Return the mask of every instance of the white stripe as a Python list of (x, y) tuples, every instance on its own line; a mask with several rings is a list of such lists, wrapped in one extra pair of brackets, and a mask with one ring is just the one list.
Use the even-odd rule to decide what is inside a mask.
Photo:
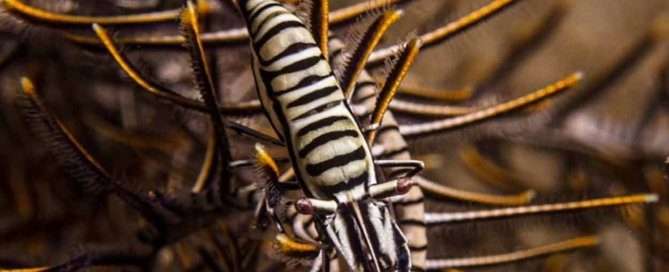
[(347, 154), (353, 152), (361, 146), (361, 142), (359, 137), (355, 137), (347, 136), (328, 142), (324, 144), (320, 145), (307, 154), (304, 160), (306, 163), (313, 164), (319, 163), (333, 158), (337, 156)]
[(257, 32), (261, 22), (263, 22), (266, 17), (267, 16), (275, 12), (288, 12), (284, 7), (280, 6), (274, 6), (264, 10), (257, 15), (255, 16), (255, 20), (251, 22), (250, 21), (251, 26), (251, 30), (252, 34)]
[(288, 108), (284, 108), (287, 118), (293, 119), (310, 111), (320, 106), (330, 103), (338, 101), (343, 101), (343, 93), (335, 91), (329, 95), (318, 99), (306, 104), (302, 106)]
[[(365, 159), (352, 161), (343, 166), (339, 167), (335, 167), (330, 169), (326, 171), (322, 174), (317, 177), (313, 177), (313, 185), (318, 186), (331, 186), (345, 182), (352, 178), (357, 177), (361, 175), (365, 172), (369, 170), (369, 164)], [(359, 185), (364, 187), (364, 184)]]
[(256, 9), (254, 8), (261, 4), (269, 4), (275, 1), (261, 0), (248, 0), (246, 4), (246, 9), (249, 10)]
[(285, 29), (278, 34), (271, 38), (260, 48), (259, 53), (260, 57), (265, 60), (270, 59), (283, 52), (286, 48), (295, 43), (315, 43), (315, 41), (311, 34), (306, 28), (301, 27), (299, 28), (291, 28)]
[[(289, 55), (284, 57), (277, 60), (273, 63), (268, 66), (263, 67), (263, 70), (270, 71), (276, 71), (280, 70), (285, 67), (310, 57), (320, 56), (321, 52), (319, 48), (313, 47)], [(274, 90), (277, 91), (279, 90)]]
[[(300, 70), (295, 72), (282, 74), (272, 79), (270, 83), (273, 90), (285, 90), (297, 85), (303, 78), (314, 75), (327, 75), (331, 73), (331, 70), (329, 65), (325, 60), (321, 59), (320, 61), (308, 68)], [(340, 91), (341, 95), (343, 98), (343, 92)]]
[[(306, 134), (301, 137), (294, 139), (295, 145), (297, 149), (301, 148), (311, 142), (317, 137), (326, 133), (338, 130), (344, 130), (357, 129), (350, 120), (341, 120), (334, 123), (329, 126), (313, 130)], [(302, 128), (295, 128), (295, 132), (296, 131)], [(307, 125), (309, 124), (304, 124)]]
[[(333, 75), (322, 79), (309, 85), (280, 95), (278, 100), (285, 103), (289, 103), (315, 90), (330, 86), (336, 86), (337, 82)], [(287, 88), (285, 89), (274, 89), (275, 92), (282, 92), (291, 88)]]
[[(284, 13), (270, 19), (263, 25), (258, 30), (255, 35), (254, 40), (256, 42), (264, 37), (267, 32), (276, 26), (282, 23), (287, 22), (301, 22), (297, 17), (292, 14), (288, 13)], [(257, 20), (260, 21), (262, 20)]]

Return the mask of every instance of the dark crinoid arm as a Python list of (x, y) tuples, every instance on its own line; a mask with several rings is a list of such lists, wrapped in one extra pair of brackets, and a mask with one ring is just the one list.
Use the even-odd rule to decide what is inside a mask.
[(108, 173), (75, 138), (69, 130), (54, 116), (50, 113), (36, 92), (34, 85), (30, 79), (23, 77), (20, 81), (22, 92), (17, 101), (17, 105), (20, 109), (27, 123), (31, 130), (48, 148), (51, 153), (57, 160), (72, 179), (85, 191), (96, 195), (100, 193), (107, 192), (112, 188), (111, 183), (111, 179)]

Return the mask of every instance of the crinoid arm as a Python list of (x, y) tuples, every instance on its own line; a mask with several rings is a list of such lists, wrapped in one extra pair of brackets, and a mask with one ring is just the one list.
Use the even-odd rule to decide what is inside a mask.
[(416, 98), (420, 99), (435, 100), (442, 102), (462, 102), (467, 100), (471, 98), (473, 94), (473, 88), (469, 86), (457, 89), (447, 89), (435, 88), (418, 84), (419, 83), (408, 83), (404, 81), (398, 91), (399, 94)]
[(20, 0), (3, 0), (2, 3), (7, 9), (36, 20), (59, 25), (89, 25), (95, 23), (107, 25), (140, 24), (155, 23), (169, 21), (177, 19), (180, 13), (180, 9), (169, 10), (150, 13), (130, 15), (104, 16), (88, 16), (63, 14), (52, 12), (29, 5)]
[(61, 165), (77, 183), (81, 184), (82, 188), (88, 193), (97, 194), (105, 192), (113, 192), (124, 201), (144, 215), (152, 224), (161, 225), (164, 219), (156, 207), (144, 197), (123, 187), (118, 182), (113, 180), (106, 169), (93, 157), (64, 125), (53, 115), (48, 110), (39, 97), (31, 80), (26, 77), (20, 79), (25, 97), (22, 107), (28, 123), (36, 134), (43, 138)]
[[(126, 57), (119, 51), (116, 45), (104, 27), (98, 24), (93, 24), (93, 28), (98, 37), (113, 58), (123, 71), (125, 73), (144, 90), (155, 96), (169, 101), (184, 107), (204, 112), (208, 111), (207, 107), (201, 102), (181, 96), (177, 92), (158, 85), (144, 78), (135, 67), (128, 62)], [(260, 104), (258, 100), (244, 103), (238, 103), (234, 106), (223, 106), (219, 107), (219, 111), (228, 114), (236, 114), (255, 113), (260, 111)]]
[(89, 193), (97, 194), (110, 191), (113, 187), (110, 175), (90, 153), (74, 136), (55, 115), (51, 114), (39, 96), (33, 83), (28, 77), (20, 78), (22, 91), (22, 95), (17, 102), (27, 123), (34, 134), (38, 136), (49, 148), (51, 152), (64, 169), (82, 188)]
[(374, 49), (391, 25), (398, 20), (402, 13), (401, 11), (395, 10), (391, 10), (377, 17), (371, 25), (360, 37), (354, 46), (351, 55), (347, 57), (347, 61), (341, 70), (339, 78), (340, 83), (344, 92), (344, 95), (349, 101), (353, 93), (352, 93), (358, 77), (365, 67), (367, 60)]
[(373, 112), (372, 113), (369, 132), (367, 135), (367, 139), (368, 143), (373, 144), (375, 140), (377, 133), (375, 128), (380, 126), (384, 116), (401, 83), (408, 74), (410, 68), (419, 53), (422, 42), (419, 38), (414, 38), (407, 43), (405, 48), (399, 56), (393, 67), (391, 69), (381, 89)]
[(429, 259), (426, 263), (426, 268), (432, 270), (454, 268), (465, 268), (489, 266), (521, 261), (542, 256), (580, 249), (594, 247), (600, 244), (597, 236), (584, 236), (549, 244), (502, 254), (474, 257), (446, 259)]
[(330, 0), (310, 0), (311, 9), (309, 12), (310, 14), (308, 22), (309, 22), (308, 28), (310, 29), (315, 40), (324, 57), (328, 60), (329, 54), (329, 47), (328, 45), (330, 32), (329, 34), (330, 23), (329, 18), (330, 14), (329, 9)]
[(582, 73), (574, 73), (556, 82), (527, 95), (485, 108), (463, 115), (451, 118), (423, 123), (414, 125), (406, 125), (400, 126), (400, 132), (406, 137), (418, 137), (436, 133), (445, 132), (456, 128), (460, 128), (464, 126), (470, 125), (526, 107), (567, 90), (575, 86), (582, 78)]
[(196, 87), (201, 95), (206, 105), (217, 140), (217, 144), (223, 165), (227, 165), (231, 160), (230, 147), (228, 137), (224, 129), (224, 123), (222, 118), (218, 111), (218, 101), (209, 65), (201, 38), (201, 31), (199, 15), (192, 1), (187, 1), (187, 6), (181, 16), (181, 22), (183, 31), (187, 41), (186, 45), (190, 53), (192, 68), (195, 77)]
[(529, 203), (533, 199), (536, 194), (533, 190), (528, 190), (517, 194), (505, 195), (501, 195), (489, 194), (460, 190), (443, 185), (419, 176), (415, 177), (417, 184), (427, 195), (436, 197), (437, 199), (463, 201), (489, 205), (498, 205), (509, 206), (524, 205)]
[[(516, 0), (492, 0), (486, 5), (450, 23), (433, 31), (420, 35), (419, 38), (424, 42), (423, 47), (426, 48), (436, 45), (465, 31), (508, 8), (513, 4), (519, 1)], [(394, 55), (401, 50), (401, 45), (395, 45), (375, 51), (369, 58), (368, 65), (372, 65), (377, 64)]]
[(211, 183), (215, 176), (217, 161), (218, 156), (216, 150), (218, 149), (218, 145), (217, 134), (211, 128), (207, 141), (207, 145), (204, 158), (202, 164), (200, 171), (196, 180), (191, 190), (191, 192), (195, 194), (200, 193)]
[[(332, 11), (328, 15), (329, 24), (335, 26), (344, 24), (350, 22), (361, 15), (386, 6), (406, 2), (410, 2), (413, 0), (373, 0), (355, 4)], [(152, 34), (137, 34), (130, 36), (122, 36), (117, 39), (119, 43), (127, 45), (177, 46), (182, 45), (185, 41), (184, 37), (180, 35)], [(248, 41), (249, 36), (246, 27), (227, 29), (202, 33), (202, 41), (208, 45), (221, 46), (226, 46), (233, 45)], [(167, 11), (133, 15), (128, 18), (119, 18), (114, 20), (122, 19), (117, 24), (145, 24), (163, 21), (169, 21), (178, 18), (181, 10), (171, 10)], [(97, 19), (101, 19), (109, 20), (114, 18), (92, 16), (84, 19), (56, 13), (49, 12), (47, 17), (56, 21), (42, 20), (55, 24), (71, 24), (67, 21), (86, 22), (90, 24), (95, 22), (100, 23)], [(101, 44), (99, 40), (92, 36), (69, 33), (65, 33), (65, 37), (76, 43), (95, 45)], [(23, 15), (32, 16), (21, 9), (13, 9)], [(199, 9), (205, 11), (208, 9), (206, 5)], [(22, 3), (18, 0), (8, 0), (17, 3)], [(33, 11), (38, 9), (30, 7)], [(110, 25), (109, 21), (104, 25)]]
[[(209, 112), (208, 107), (202, 102), (188, 98), (178, 94), (174, 91), (161, 86), (146, 79), (131, 65), (118, 49), (104, 27), (94, 24), (93, 27), (107, 49), (122, 70), (127, 75), (145, 91), (154, 96), (171, 102), (183, 107), (203, 112)], [(221, 121), (229, 128), (237, 132), (265, 142), (280, 145), (284, 145), (278, 139), (232, 121), (222, 119)], [(256, 113), (260, 111), (260, 103), (257, 99), (249, 102), (244, 102), (238, 103), (234, 106), (217, 106), (220, 113), (232, 115), (243, 115), (251, 113)]]
[(464, 212), (440, 213), (426, 213), (425, 218), (425, 223), (429, 226), (443, 224), (451, 222), (460, 222), (476, 220), (493, 219), (503, 218), (527, 215), (583, 210), (588, 209), (618, 206), (629, 205), (650, 204), (658, 201), (658, 196), (654, 194), (639, 194), (634, 195), (614, 197), (591, 199), (571, 202), (533, 205), (476, 211)]

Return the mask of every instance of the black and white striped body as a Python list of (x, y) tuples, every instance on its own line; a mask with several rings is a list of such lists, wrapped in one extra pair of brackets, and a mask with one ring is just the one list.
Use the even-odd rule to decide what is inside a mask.
[[(411, 271), (422, 271), (426, 261), (427, 243), (426, 228), (422, 223), (424, 215), (423, 194), (419, 186), (413, 186), (409, 192), (393, 201), (396, 220), (407, 239), (411, 254)], [(371, 151), (376, 159), (410, 160), (411, 156), (407, 143), (399, 131), (399, 127), (392, 112), (388, 111), (384, 115), (381, 127), (379, 126), (377, 139)], [(368, 119), (374, 109), (379, 90), (375, 81), (367, 71), (362, 71), (357, 80), (353, 94), (352, 107), (354, 114), (362, 120)], [(331, 37), (329, 45), (331, 61), (336, 63), (344, 61), (343, 51), (345, 47), (344, 41)], [(386, 172), (390, 174), (392, 168)], [(308, 227), (305, 231), (311, 231)]]
[[(348, 264), (356, 269), (369, 269), (367, 262), (370, 251), (375, 254), (383, 271), (394, 270), (407, 270), (410, 265), (406, 240), (391, 215), (385, 203), (367, 198), (367, 187), (378, 182), (373, 159), (367, 143), (345, 100), (344, 95), (329, 64), (322, 54), (312, 35), (299, 19), (276, 1), (268, 0), (239, 1), (240, 8), (245, 18), (251, 35), (254, 58), (254, 71), (258, 93), (266, 113), (277, 133), (288, 146), (294, 168), (307, 197), (325, 200), (334, 200), (339, 204), (336, 212), (323, 218), (324, 235)], [(358, 225), (353, 215), (352, 202), (359, 206), (364, 222)], [(371, 241), (372, 249), (366, 248), (361, 234), (365, 229)]]

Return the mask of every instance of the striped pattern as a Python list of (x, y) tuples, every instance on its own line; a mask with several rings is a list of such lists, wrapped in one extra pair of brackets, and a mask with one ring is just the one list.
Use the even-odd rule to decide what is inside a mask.
[[(423, 194), (420, 187), (415, 186), (397, 202), (394, 203), (394, 206), (398, 223), (407, 239), (410, 250), (412, 267), (410, 271), (423, 271), (425, 266), (427, 251), (427, 240), (426, 227), (423, 222), (425, 213), (423, 201)], [(373, 149), (379, 151), (374, 153), (376, 159), (406, 160), (411, 159), (407, 142), (400, 133), (398, 124), (393, 115), (389, 110), (385, 115), (381, 126), (377, 131), (377, 139)], [(377, 87), (376, 83), (366, 71), (362, 71), (356, 83), (352, 99), (355, 107), (360, 107), (365, 111), (359, 117), (368, 117), (372, 112), (376, 102), (377, 92)], [(334, 39), (330, 39), (331, 60), (336, 61), (342, 61), (344, 44), (340, 40)]]
[[(366, 261), (372, 252), (376, 255), (383, 271), (395, 270), (408, 271), (410, 264), (408, 247), (404, 236), (390, 214), (389, 208), (383, 203), (365, 199), (367, 186), (376, 183), (377, 178), (371, 153), (368, 145), (354, 117), (345, 101), (343, 93), (328, 62), (323, 56), (311, 33), (305, 28), (301, 20), (274, 0), (239, 0), (240, 9), (246, 20), (251, 39), (254, 60), (253, 67), (258, 94), (264, 109), (277, 133), (287, 145), (296, 174), (307, 196), (319, 199), (336, 200), (340, 203), (337, 212), (315, 222), (322, 225), (330, 241), (349, 266), (357, 270), (371, 271), (373, 266)], [(357, 202), (363, 215), (362, 223), (356, 222), (350, 207), (352, 201)], [(367, 248), (362, 232), (369, 234), (371, 248)], [(296, 228), (301, 236), (306, 236), (308, 231), (303, 226)]]
[[(412, 267), (411, 271), (422, 271), (425, 264), (427, 253), (427, 240), (426, 227), (423, 222), (425, 213), (423, 201), (423, 193), (419, 186), (414, 186), (408, 193), (403, 196), (399, 202), (395, 202), (394, 206), (398, 223), (407, 239), (411, 254)], [(380, 146), (380, 153), (375, 157), (379, 159), (406, 160), (411, 159), (407, 143), (399, 132), (397, 123), (391, 112), (386, 112), (381, 126), (378, 130), (376, 146)], [(370, 96), (369, 93), (376, 93), (376, 86), (368, 84), (356, 84), (355, 98), (363, 98), (359, 100), (361, 105), (365, 105), (365, 108), (373, 108), (377, 96)], [(360, 82), (371, 79), (367, 73), (363, 72), (360, 77)], [(392, 171), (388, 171), (388, 175)]]
[(343, 94), (329, 64), (325, 59), (310, 33), (298, 18), (275, 1), (261, 0), (240, 1), (245, 8), (243, 13), (248, 19), (254, 53), (254, 67), (259, 96), (274, 127), (291, 149), (294, 161), (297, 165), (298, 175), (311, 195), (317, 198), (328, 199), (336, 198), (341, 202), (346, 202), (348, 197), (340, 193), (353, 193), (354, 199), (362, 197), (364, 193), (364, 184), (376, 183), (370, 151), (356, 122), (344, 102)]

